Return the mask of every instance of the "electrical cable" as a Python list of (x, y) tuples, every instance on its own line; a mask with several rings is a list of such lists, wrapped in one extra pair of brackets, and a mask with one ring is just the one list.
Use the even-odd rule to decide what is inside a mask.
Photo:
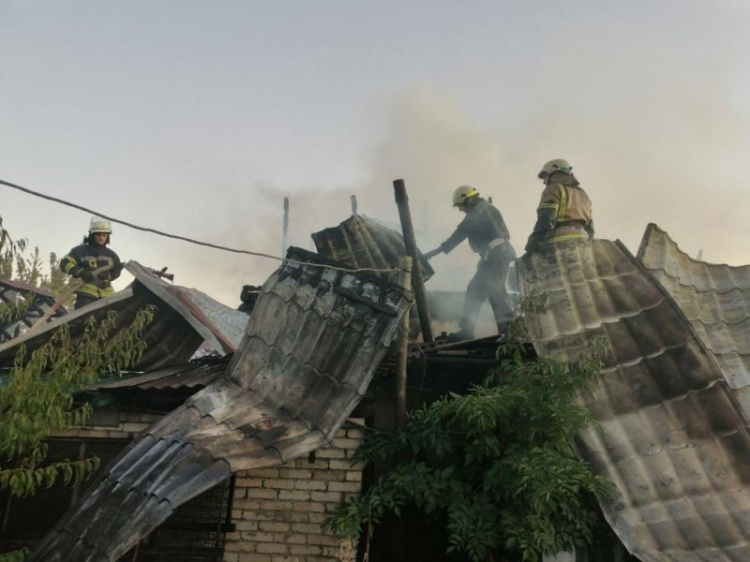
[(19, 185), (9, 182), (0, 179), (0, 184), (46, 200), (54, 202), (101, 217), (115, 223), (137, 230), (206, 247), (229, 252), (248, 255), (291, 263), (354, 273), (359, 272), (392, 272), (401, 271), (401, 267), (385, 268), (358, 268), (352, 269), (323, 264), (318, 264), (289, 259), (264, 253), (234, 248), (197, 240), (183, 236), (172, 234), (155, 229), (141, 226), (110, 216), (80, 205), (52, 196), (41, 193)]

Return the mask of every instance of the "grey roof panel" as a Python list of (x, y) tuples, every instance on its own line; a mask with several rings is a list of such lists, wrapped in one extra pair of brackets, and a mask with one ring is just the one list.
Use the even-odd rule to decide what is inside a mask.
[(46, 343), (54, 332), (63, 324), (67, 324), (74, 333), (84, 324), (78, 321), (91, 316), (100, 318), (110, 311), (117, 311), (119, 327), (129, 325), (139, 310), (150, 304), (156, 307), (155, 319), (145, 330), (143, 338), (148, 346), (137, 368), (143, 371), (150, 371), (186, 363), (205, 339), (221, 355), (232, 353), (241, 342), (242, 332), (249, 317), (246, 313), (234, 310), (193, 289), (170, 285), (132, 260), (125, 266), (135, 276), (135, 281), (125, 289), (80, 309), (53, 320), (31, 333), (26, 333), (10, 341), (0, 345), (0, 366), (11, 366), (19, 346), (24, 344), (30, 352)]
[[(0, 342), (8, 341), (25, 333), (37, 323), (50, 309), (57, 301), (57, 297), (48, 291), (21, 283), (5, 279), (0, 279), (0, 303), (7, 305), (14, 305), (22, 302), (26, 295), (31, 295), (31, 302), (19, 318), (13, 321), (0, 321)], [(63, 316), (68, 312), (66, 308), (61, 306), (55, 312), (48, 321)]]
[(129, 388), (138, 388), (142, 390), (151, 390), (204, 387), (220, 376), (226, 369), (226, 362), (196, 364), (191, 363), (167, 368), (159, 369), (145, 373), (134, 374), (103, 380), (87, 388), (86, 390), (107, 390)]
[(247, 327), (246, 334), (225, 373), (151, 428), (107, 467), (102, 478), (39, 545), (29, 560), (50, 562), (117, 559), (168, 516), (174, 508), (227, 477), (233, 471), (278, 464), (330, 443), (336, 432), (360, 400), (397, 331), (401, 319), (411, 305), (411, 297), (400, 288), (371, 275), (347, 273), (319, 265), (337, 265), (303, 250), (292, 249), (280, 269), (267, 280)]
[[(664, 231), (654, 224), (650, 224), (645, 232), (638, 254), (640, 261), (665, 288), (676, 302), (692, 325), (695, 331), (719, 364), (727, 381), (732, 388), (736, 389), (741, 402), (747, 404), (747, 390), (750, 385), (750, 265), (740, 266), (731, 266), (724, 264), (711, 264), (690, 258)], [(745, 410), (750, 416), (750, 409)]]
[(564, 360), (574, 359), (588, 340), (595, 336), (608, 336), (612, 348), (606, 359), (601, 383), (595, 390), (595, 398), (583, 394), (580, 398), (594, 413), (602, 429), (590, 428), (579, 434), (575, 449), (598, 473), (606, 475), (616, 484), (617, 496), (601, 506), (613, 529), (631, 552), (644, 561), (717, 561), (750, 559), (750, 469), (750, 437), (745, 416), (714, 358), (664, 287), (618, 242), (589, 240), (564, 242), (520, 259), (519, 273), (524, 294), (538, 286), (549, 294), (548, 310), (532, 318), (532, 340), (538, 352)]
[[(338, 261), (352, 268), (392, 268), (398, 266), (406, 253), (402, 234), (384, 226), (369, 218), (359, 215), (354, 215), (338, 225), (312, 234), (313, 239), (318, 253), (327, 258)], [(434, 270), (426, 259), (419, 253), (418, 258), (424, 281), (434, 275)]]
[(126, 268), (140, 283), (166, 303), (179, 312), (188, 323), (209, 342), (215, 350), (223, 355), (234, 352), (240, 343), (248, 318), (247, 314), (231, 308), (218, 302), (198, 290), (172, 285), (168, 283), (136, 262), (131, 261), (126, 264)]

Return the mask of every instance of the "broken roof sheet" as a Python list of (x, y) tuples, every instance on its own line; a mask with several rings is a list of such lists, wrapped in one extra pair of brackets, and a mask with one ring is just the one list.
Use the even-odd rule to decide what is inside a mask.
[(616, 497), (602, 504), (606, 518), (627, 548), (644, 562), (738, 561), (750, 559), (750, 437), (745, 416), (714, 359), (669, 294), (620, 242), (586, 240), (557, 243), (539, 253), (524, 255), (519, 272), (524, 295), (536, 287), (544, 288), (549, 297), (548, 310), (531, 318), (533, 343), (539, 353), (563, 360), (574, 359), (587, 341), (596, 336), (607, 336), (613, 348), (606, 357), (601, 383), (595, 390), (596, 398), (580, 396), (601, 424), (601, 430), (592, 427), (581, 433), (575, 445), (579, 454), (597, 473), (607, 475), (617, 487)]
[(664, 231), (654, 224), (650, 224), (645, 232), (637, 257), (671, 295), (692, 325), (695, 331), (719, 364), (725, 378), (750, 418), (750, 265), (740, 266), (731, 266), (724, 264), (711, 264), (690, 258)]
[(29, 352), (46, 343), (57, 328), (66, 323), (74, 331), (83, 325), (79, 320), (92, 316), (100, 318), (110, 310), (118, 313), (118, 325), (124, 327), (131, 323), (138, 311), (150, 304), (156, 307), (155, 319), (145, 330), (142, 339), (148, 345), (136, 369), (146, 371), (185, 364), (204, 340), (221, 355), (233, 353), (239, 344), (248, 315), (219, 303), (197, 290), (170, 285), (136, 262), (131, 261), (125, 266), (135, 278), (132, 284), (123, 290), (50, 322), (32, 332), (26, 333), (0, 346), (0, 367), (12, 366), (16, 351), (23, 343)]
[[(320, 255), (339, 262), (351, 268), (372, 268), (381, 269), (398, 267), (406, 254), (404, 242), (402, 234), (379, 224), (373, 220), (359, 215), (354, 215), (338, 225), (312, 234), (317, 251)], [(434, 270), (426, 259), (418, 252), (418, 260), (424, 281), (434, 275)]]
[(204, 387), (213, 382), (226, 371), (227, 365), (225, 361), (220, 362), (202, 362), (198, 364), (188, 364), (160, 369), (146, 373), (133, 373), (101, 380), (85, 390), (107, 390), (137, 388), (143, 390), (155, 390)]
[[(5, 279), (0, 279), (0, 302), (13, 306), (22, 302), (27, 295), (31, 295), (31, 301), (29, 305), (17, 319), (12, 321), (6, 321), (0, 320), (0, 342), (8, 341), (24, 333), (34, 326), (50, 309), (57, 301), (57, 296), (45, 290), (21, 283)], [(60, 307), (50, 318), (55, 318), (63, 316), (69, 311), (64, 307)]]
[(51, 562), (96, 562), (119, 558), (174, 511), (181, 504), (228, 477), (232, 471), (274, 465), (305, 454), (328, 443), (363, 396), (376, 369), (397, 332), (401, 320), (411, 303), (411, 297), (397, 286), (370, 275), (341, 271), (338, 265), (301, 249), (291, 249), (286, 260), (264, 285), (241, 344), (224, 375), (148, 430), (104, 470), (101, 478), (35, 549), (29, 560)]

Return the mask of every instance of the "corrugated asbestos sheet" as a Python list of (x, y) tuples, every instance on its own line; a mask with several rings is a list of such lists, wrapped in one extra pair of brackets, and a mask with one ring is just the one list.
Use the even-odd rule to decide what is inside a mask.
[(156, 307), (155, 320), (146, 328), (143, 338), (148, 347), (136, 369), (149, 371), (186, 363), (205, 339), (222, 356), (235, 351), (241, 340), (243, 327), (247, 323), (248, 315), (230, 308), (193, 289), (170, 285), (132, 260), (125, 266), (135, 277), (134, 282), (124, 290), (50, 322), (40, 329), (23, 335), (0, 346), (0, 367), (12, 366), (15, 354), (22, 343), (30, 352), (46, 343), (60, 325), (67, 324), (74, 334), (89, 315), (100, 318), (110, 310), (118, 313), (118, 324), (124, 327), (130, 324), (139, 310), (150, 304)]
[(117, 559), (166, 518), (179, 505), (223, 480), (233, 471), (282, 463), (327, 444), (361, 398), (412, 300), (403, 290), (377, 277), (314, 266), (334, 264), (304, 250), (290, 249), (287, 257), (305, 264), (286, 262), (266, 281), (240, 346), (224, 376), (200, 392), (149, 430), (103, 471), (104, 475), (33, 552), (31, 561), (98, 562)]
[[(397, 267), (406, 255), (403, 237), (400, 233), (379, 224), (371, 219), (358, 215), (354, 215), (343, 222), (337, 227), (332, 227), (312, 234), (312, 238), (319, 254), (326, 258), (338, 261), (351, 268), (390, 268)], [(429, 262), (419, 253), (418, 258), (424, 281), (428, 279), (435, 273)]]
[[(18, 319), (8, 322), (0, 320), (0, 342), (8, 341), (26, 332), (56, 303), (57, 297), (51, 293), (35, 287), (1, 278), (0, 283), (0, 302), (9, 305), (15, 305), (23, 301), (27, 295), (31, 295), (32, 299), (29, 305)], [(64, 307), (60, 307), (50, 318), (55, 318), (63, 316), (69, 311)]]
[(627, 548), (644, 562), (750, 561), (750, 437), (745, 416), (714, 358), (668, 293), (619, 241), (589, 240), (559, 243), (541, 253), (523, 256), (518, 270), (524, 295), (537, 286), (545, 289), (549, 297), (549, 310), (532, 318), (532, 340), (538, 352), (564, 360), (574, 359), (586, 341), (595, 336), (608, 336), (612, 346), (595, 398), (581, 397), (600, 422), (601, 430), (592, 428), (582, 433), (575, 444), (580, 456), (598, 473), (606, 475), (616, 484), (617, 496), (602, 506), (611, 525)]
[(137, 388), (143, 390), (158, 389), (156, 390), (168, 389), (204, 387), (213, 382), (226, 371), (227, 366), (225, 362), (212, 363), (190, 364), (162, 369), (141, 374), (127, 375), (103, 380), (85, 390), (105, 390), (129, 388)]
[(729, 385), (734, 391), (746, 414), (750, 420), (750, 265), (732, 267), (724, 264), (710, 264), (689, 258), (668, 235), (655, 224), (650, 224), (645, 232), (637, 257), (666, 289), (687, 317), (698, 335), (717, 361)]

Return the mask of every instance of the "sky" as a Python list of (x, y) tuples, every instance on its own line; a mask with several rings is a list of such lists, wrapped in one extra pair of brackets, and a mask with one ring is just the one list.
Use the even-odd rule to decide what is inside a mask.
[[(404, 178), (422, 251), (431, 250), (450, 235), (462, 216), (450, 206), (454, 188), (471, 184), (500, 208), (519, 256), (532, 227), (542, 186), (535, 176), (546, 160), (565, 157), (593, 201), (598, 238), (620, 239), (635, 254), (648, 222), (658, 223), (689, 254), (713, 263), (750, 264), (750, 191), (747, 185), (750, 143), (750, 3), (738, 0), (518, 1), (186, 0), (130, 0), (126, 2), (0, 0), (0, 178), (135, 224), (221, 245), (281, 255), (283, 197), (290, 197), (290, 244), (312, 250), (310, 233), (340, 223), (351, 215), (350, 195), (357, 195), (360, 213), (398, 224), (392, 181)], [(260, 284), (280, 265), (278, 261), (228, 253), (155, 236), (115, 224), (111, 247), (122, 257), (154, 268), (169, 267), (179, 285), (196, 288), (235, 307), (243, 284)], [(81, 241), (92, 215), (0, 186), (0, 216), (13, 237), (25, 237), (43, 253), (64, 254)], [(466, 245), (432, 260), (437, 273), (427, 289), (463, 290), (475, 270), (476, 257)], [(115, 287), (123, 288), (131, 279), (125, 274)]]

